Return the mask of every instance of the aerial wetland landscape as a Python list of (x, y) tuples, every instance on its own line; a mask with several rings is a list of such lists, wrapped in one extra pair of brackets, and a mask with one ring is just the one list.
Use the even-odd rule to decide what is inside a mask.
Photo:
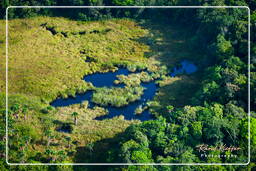
[[(80, 10), (79, 18), (57, 15), (41, 15), (29, 17), (12, 17), (20, 12), (14, 8), (10, 10), (10, 18), (8, 22), (8, 159), (9, 163), (246, 163), (248, 159), (248, 72), (246, 8), (236, 9), (148, 9), (142, 12), (138, 9), (94, 9)], [(1, 73), (0, 78), (0, 101), (1, 113), (5, 116), (5, 77), (6, 59), (1, 57), (0, 62)], [(76, 10), (60, 9), (67, 15), (76, 14)], [(1, 27), (1, 45), (5, 42), (5, 29)], [(143, 166), (142, 169), (160, 169), (155, 166)], [(128, 170), (138, 170), (137, 166), (127, 166)], [(5, 46), (1, 46), (1, 55), (5, 53)], [(223, 170), (225, 166), (216, 166), (216, 170)], [(5, 21), (1, 19), (0, 24), (4, 25)], [(252, 125), (256, 122), (252, 116)], [(222, 157), (207, 157), (207, 155), (216, 156)], [(253, 80), (256, 75), (252, 72)], [(194, 165), (188, 168), (195, 169)]]

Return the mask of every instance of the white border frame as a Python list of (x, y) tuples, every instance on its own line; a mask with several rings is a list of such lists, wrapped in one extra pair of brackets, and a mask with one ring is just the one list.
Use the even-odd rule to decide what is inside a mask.
[[(168, 166), (175, 165), (183, 165), (181, 166), (190, 165), (248, 165), (250, 162), (250, 115), (251, 117), (250, 110), (250, 23), (250, 8), (247, 6), (8, 6), (6, 9), (6, 150), (6, 163), (9, 165), (88, 165), (142, 165), (170, 165)], [(194, 8), (192, 9), (199, 8), (244, 8), (248, 10), (248, 162), (246, 163), (9, 163), (8, 160), (8, 126), (8, 10), (11, 8), (171, 8)]]

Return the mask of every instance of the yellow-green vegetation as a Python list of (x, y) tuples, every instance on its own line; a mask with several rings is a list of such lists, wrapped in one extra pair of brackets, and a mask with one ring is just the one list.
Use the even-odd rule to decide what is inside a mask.
[(139, 99), (143, 93), (144, 88), (140, 86), (136, 86), (138, 87), (133, 87), (115, 88), (109, 88), (105, 87), (101, 88), (97, 88), (95, 93), (93, 93), (92, 100), (93, 103), (99, 104), (103, 106), (107, 106), (109, 105), (119, 107), (127, 105), (131, 102), (135, 101)]
[[(126, 127), (133, 123), (139, 123), (139, 120), (129, 121), (123, 119), (125, 118), (121, 116), (110, 119), (102, 120), (103, 121), (93, 120), (97, 117), (107, 114), (107, 112), (104, 108), (96, 107), (92, 109), (86, 107), (86, 105), (75, 104), (67, 107), (58, 108), (58, 111), (54, 114), (53, 119), (56, 119), (58, 121), (55, 126), (56, 129), (61, 126), (65, 123), (69, 123), (72, 127), (72, 134), (66, 133), (62, 133), (58, 132), (57, 134), (64, 135), (69, 135), (73, 141), (78, 141), (80, 146), (84, 146), (95, 141), (107, 138), (111, 138), (115, 135), (124, 131)], [(77, 125), (74, 126), (72, 112), (78, 112), (77, 119)]]
[[(118, 66), (127, 66), (130, 70), (143, 69), (147, 66), (148, 59), (144, 57), (144, 53), (149, 51), (149, 47), (136, 40), (146, 35), (149, 32), (137, 25), (135, 21), (124, 19), (113, 19), (104, 21), (92, 22), (78, 22), (62, 18), (40, 17), (28, 19), (17, 19), (9, 21), (9, 31), (8, 78), (9, 82), (8, 86), (9, 90), (9, 110), (10, 116), (8, 121), (10, 133), (9, 137), (11, 150), (9, 161), (16, 162), (33, 162), (37, 161), (52, 162), (59, 161), (63, 162), (67, 161), (70, 162), (74, 161), (76, 148), (83, 147), (100, 140), (113, 137), (117, 134), (123, 132), (128, 126), (140, 122), (124, 120), (122, 116), (111, 119), (101, 121), (95, 120), (95, 117), (107, 114), (107, 111), (100, 107), (96, 107), (92, 109), (88, 108), (86, 103), (59, 108), (54, 108), (49, 106), (49, 102), (60, 96), (64, 97), (73, 96), (77, 93), (81, 93), (91, 89), (96, 89), (90, 84), (82, 80), (85, 75), (97, 72), (103, 72), (116, 70)], [(1, 55), (0, 62), (1, 70), (0, 81), (1, 91), (4, 91), (5, 85), (5, 60), (4, 56), (5, 52), (4, 46), (1, 46)], [(4, 45), (4, 30), (1, 30), (1, 38), (0, 43)], [(144, 88), (137, 88), (134, 93), (142, 94)], [(5, 95), (1, 93), (1, 102), (4, 102)], [(21, 161), (16, 161), (16, 156), (20, 156)], [(3, 109), (5, 104), (0, 104)], [(28, 161), (27, 156), (32, 156)], [(57, 159), (56, 156), (63, 156)]]
[(133, 86), (137, 86), (140, 85), (141, 82), (148, 82), (153, 80), (152, 76), (147, 72), (141, 72), (139, 73), (130, 74), (127, 76), (123, 75), (119, 75), (117, 76), (118, 80), (115, 80), (114, 84), (119, 84), (123, 83), (127, 86), (129, 87)]
[(135, 114), (138, 115), (142, 114), (148, 107), (147, 105), (143, 107), (144, 106), (140, 105), (135, 109)]
[[(93, 87), (82, 80), (84, 75), (96, 72), (102, 72), (115, 69), (114, 65), (122, 64), (127, 65), (134, 62), (141, 63), (145, 62), (147, 59), (143, 57), (145, 52), (149, 51), (149, 47), (135, 40), (147, 34), (147, 30), (141, 28), (134, 21), (123, 19), (117, 19), (95, 22), (82, 22), (72, 21), (62, 18), (37, 17), (30, 19), (18, 19), (9, 21), (9, 84), (9, 93), (21, 93), (40, 97), (44, 101), (48, 102), (54, 99), (58, 96), (62, 96), (73, 95), (77, 92), (83, 92)], [(4, 80), (4, 72), (1, 72), (1, 77), (0, 84), (3, 85)], [(1, 60), (1, 67), (5, 61)], [(56, 30), (53, 33), (49, 28)], [(89, 58), (89, 62), (84, 62)], [(65, 36), (61, 33), (68, 34)]]

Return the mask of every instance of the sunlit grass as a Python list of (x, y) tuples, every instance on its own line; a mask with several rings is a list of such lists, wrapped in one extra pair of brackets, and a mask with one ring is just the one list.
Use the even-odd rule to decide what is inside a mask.
[[(92, 109), (86, 107), (82, 107), (78, 104), (79, 105), (72, 105), (68, 107), (63, 107), (58, 109), (58, 112), (54, 115), (54, 119), (56, 119), (59, 121), (66, 123), (71, 123), (71, 124), (74, 129), (71, 135), (67, 133), (67, 135), (69, 135), (75, 140), (79, 141), (80, 145), (83, 146), (89, 143), (96, 142), (94, 141), (112, 137), (118, 133), (120, 133), (124, 131), (126, 127), (133, 123), (139, 123), (139, 121), (133, 120), (132, 121), (126, 120), (121, 116), (110, 119), (102, 120), (103, 121), (94, 120), (95, 118), (99, 116), (105, 115), (108, 113), (107, 112), (104, 108), (96, 107)], [(73, 121), (72, 112), (73, 112), (75, 111), (79, 114), (78, 117), (78, 124), (74, 125)], [(60, 133), (58, 134), (62, 134), (64, 133)]]
[[(43, 101), (48, 102), (61, 95), (63, 96), (72, 95), (77, 91), (83, 92), (91, 88), (88, 84), (82, 80), (84, 75), (96, 72), (102, 72), (114, 68), (113, 64), (127, 64), (135, 62), (143, 62), (147, 60), (144, 56), (144, 52), (149, 51), (149, 47), (135, 40), (147, 34), (147, 30), (140, 28), (135, 22), (128, 20), (118, 20), (116, 19), (98, 22), (82, 22), (72, 21), (62, 18), (38, 17), (30, 19), (18, 19), (9, 21), (9, 93), (19, 93), (28, 94), (40, 97)], [(50, 31), (44, 27), (48, 27), (54, 28), (57, 33), (53, 35)], [(87, 58), (94, 59), (94, 62), (85, 62)], [(1, 86), (3, 83), (4, 77), (1, 71)], [(73, 34), (73, 33), (85, 32), (85, 34)], [(0, 65), (2, 66), (4, 62), (1, 58)], [(62, 32), (68, 35), (63, 37)], [(46, 23), (46, 26), (41, 25)], [(105, 32), (106, 28), (109, 31)]]

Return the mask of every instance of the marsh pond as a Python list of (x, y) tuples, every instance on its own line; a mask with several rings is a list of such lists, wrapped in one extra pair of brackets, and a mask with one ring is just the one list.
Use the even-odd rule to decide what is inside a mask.
[[(116, 116), (123, 115), (125, 119), (129, 120), (133, 119), (137, 119), (142, 121), (149, 120), (154, 118), (146, 106), (146, 102), (153, 100), (158, 88), (158, 86), (155, 81), (157, 80), (153, 80), (148, 82), (141, 82), (140, 85), (144, 88), (142, 94), (139, 99), (133, 101), (126, 105), (118, 107), (111, 105), (104, 106), (93, 102), (92, 98), (94, 91), (90, 90), (82, 94), (77, 94), (76, 97), (60, 98), (56, 99), (50, 104), (55, 107), (60, 107), (69, 106), (69, 105), (82, 103), (84, 101), (88, 101), (88, 108), (92, 108), (96, 106), (101, 106), (108, 110), (108, 114), (106, 115), (95, 118), (97, 120), (101, 120), (115, 117)], [(122, 84), (115, 84), (115, 80), (117, 80), (119, 75), (128, 76), (130, 74), (139, 73), (138, 71), (134, 72), (130, 72), (127, 68), (119, 68), (116, 72), (97, 73), (84, 76), (84, 81), (92, 83), (95, 87), (100, 88), (124, 88), (126, 84), (120, 83)], [(174, 68), (172, 72), (167, 75), (174, 77), (178, 74), (190, 74), (196, 71), (197, 69), (196, 65), (186, 60), (183, 60), (180, 65)], [(140, 114), (136, 114), (136, 109), (140, 108), (143, 109)]]

